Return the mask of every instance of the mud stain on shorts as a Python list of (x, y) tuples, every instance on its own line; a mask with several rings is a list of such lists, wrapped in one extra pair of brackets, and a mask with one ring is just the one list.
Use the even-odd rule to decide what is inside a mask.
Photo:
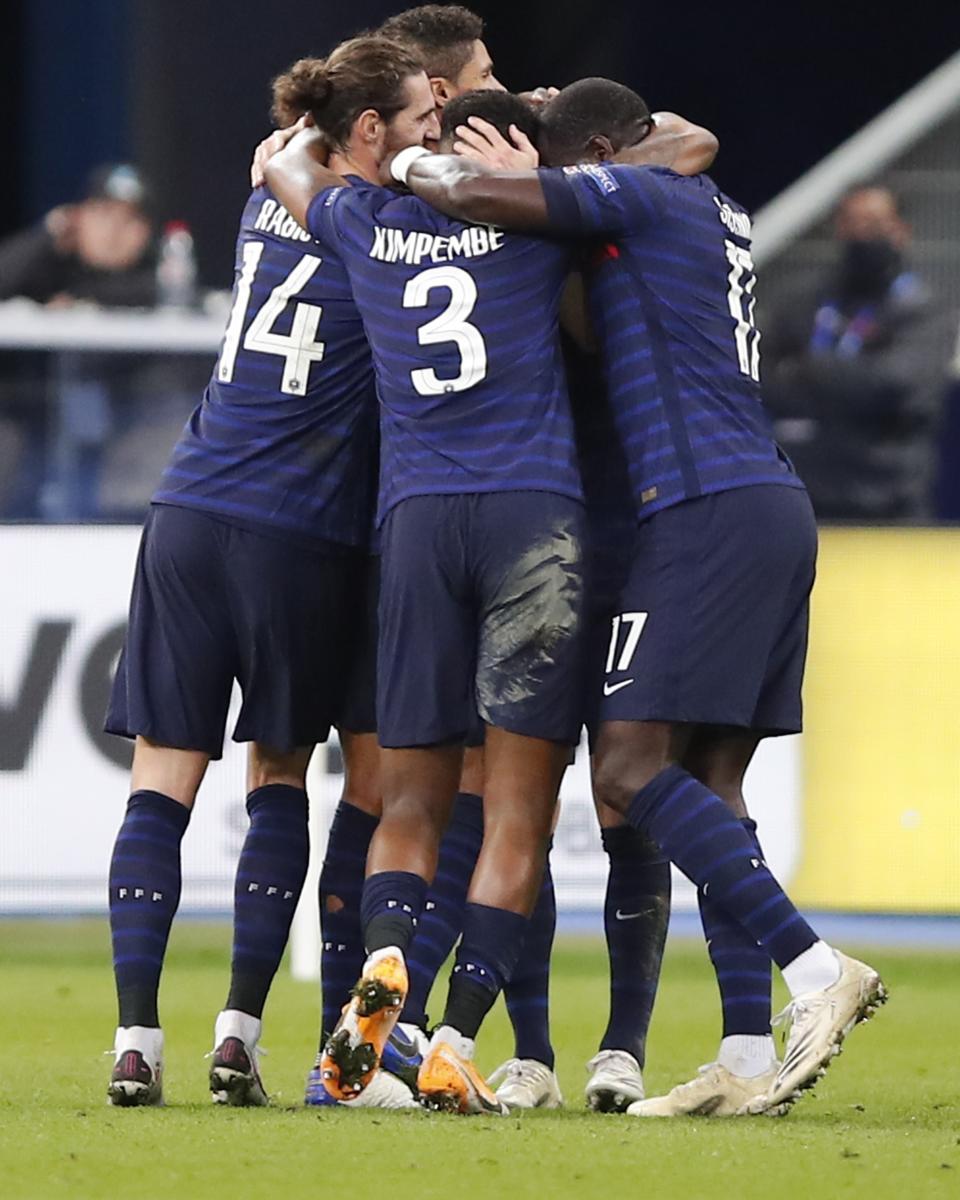
[(529, 547), (508, 573), (483, 618), (478, 655), (476, 680), (478, 705), (482, 718), (489, 721), (497, 709), (523, 703), (534, 697), (553, 669), (568, 670), (565, 657), (573, 653), (574, 640), (580, 631), (584, 597), (583, 546), (570, 521), (564, 521)]

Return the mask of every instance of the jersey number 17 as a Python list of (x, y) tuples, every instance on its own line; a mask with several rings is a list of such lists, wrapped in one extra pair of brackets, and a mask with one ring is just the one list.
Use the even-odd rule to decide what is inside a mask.
[(759, 382), (759, 349), (760, 333), (754, 323), (755, 298), (753, 291), (756, 281), (755, 269), (750, 252), (726, 238), (724, 244), (727, 258), (731, 268), (728, 275), (728, 307), (735, 324), (734, 337), (740, 371), (754, 381)]

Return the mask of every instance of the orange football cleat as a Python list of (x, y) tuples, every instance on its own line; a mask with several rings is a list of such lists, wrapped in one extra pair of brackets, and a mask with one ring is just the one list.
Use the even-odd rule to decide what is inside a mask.
[(324, 1088), (336, 1100), (348, 1101), (357, 1098), (370, 1083), (378, 1070), (383, 1050), (403, 1008), (408, 990), (408, 976), (402, 953), (392, 950), (378, 957), (372, 955), (365, 966), (363, 975), (354, 988), (352, 998), (345, 1007), (336, 1028), (327, 1043), (320, 1060), (320, 1071)]
[(461, 1056), (448, 1042), (439, 1042), (430, 1049), (421, 1066), (418, 1076), (418, 1088), (422, 1104), (427, 1108), (436, 1111), (468, 1114), (507, 1115), (508, 1111), (480, 1074), (471, 1059)]

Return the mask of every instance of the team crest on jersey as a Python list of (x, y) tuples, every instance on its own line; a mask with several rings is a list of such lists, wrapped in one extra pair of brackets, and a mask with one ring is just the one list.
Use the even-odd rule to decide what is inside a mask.
[(581, 164), (562, 168), (566, 175), (582, 174), (588, 178), (603, 194), (608, 195), (618, 191), (620, 186), (610, 170), (599, 164)]

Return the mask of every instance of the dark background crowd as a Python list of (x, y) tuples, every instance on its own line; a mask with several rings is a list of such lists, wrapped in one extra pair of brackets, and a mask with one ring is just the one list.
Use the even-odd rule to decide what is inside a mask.
[[(237, 219), (246, 195), (250, 149), (268, 128), (268, 80), (295, 58), (325, 50), (360, 27), (373, 27), (400, 5), (371, 0), (307, 7), (289, 0), (238, 3), (89, 0), (82, 5), (16, 0), (7, 7), (0, 49), (0, 94), (13, 117), (2, 129), (7, 185), (0, 193), (0, 300), (23, 296), (46, 309), (82, 305), (152, 307), (161, 301), (172, 245), (167, 221), (184, 220), (192, 232), (190, 279), (177, 304), (198, 306), (204, 290), (229, 288)], [(931, 242), (931, 222), (911, 191), (890, 171), (855, 188), (816, 231), (818, 252), (794, 270), (797, 253), (760, 280), (763, 384), (778, 435), (810, 487), (821, 519), (876, 522), (960, 519), (960, 404), (950, 375), (957, 342), (956, 292), (960, 291), (960, 236), (949, 242), (957, 285), (944, 287), (944, 250)], [(655, 107), (674, 109), (714, 129), (722, 143), (714, 175), (727, 192), (756, 210), (960, 47), (960, 16), (951, 5), (923, 4), (924, 20), (910, 20), (910, 38), (894, 38), (866, 5), (798, 4), (786, 12), (757, 0), (709, 6), (693, 2), (650, 8), (603, 0), (569, 9), (541, 0), (515, 5), (477, 1), (499, 77), (511, 88), (564, 83), (589, 73), (606, 74), (634, 86)], [(19, 519), (138, 519), (160, 464), (203, 386), (213, 354), (26, 353), (6, 343), (0, 351), (0, 517)]]

